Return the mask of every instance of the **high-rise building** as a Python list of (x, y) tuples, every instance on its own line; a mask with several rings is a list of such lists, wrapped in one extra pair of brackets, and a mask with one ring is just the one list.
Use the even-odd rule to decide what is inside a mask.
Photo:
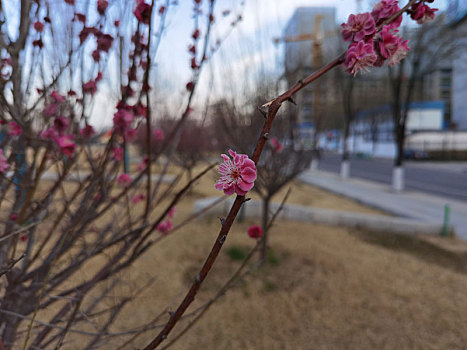
[(446, 16), (447, 24), (453, 28), (454, 35), (461, 40), (460, 44), (457, 47), (452, 66), (452, 97), (451, 120), (459, 130), (467, 130), (467, 0), (450, 0)]

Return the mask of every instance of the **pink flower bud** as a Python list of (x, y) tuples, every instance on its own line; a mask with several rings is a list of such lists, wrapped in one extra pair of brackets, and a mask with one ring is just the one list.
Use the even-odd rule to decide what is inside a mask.
[(249, 227), (248, 232), (248, 236), (254, 239), (258, 239), (262, 237), (263, 235), (263, 231), (261, 227), (257, 225), (253, 225)]
[(22, 134), (22, 128), (20, 125), (13, 121), (12, 120), (9, 124), (9, 135), (12, 136), (17, 136)]

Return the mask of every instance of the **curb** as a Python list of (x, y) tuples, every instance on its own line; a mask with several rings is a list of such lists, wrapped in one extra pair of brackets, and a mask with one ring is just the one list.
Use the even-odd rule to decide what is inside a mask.
[[(379, 215), (351, 212), (318, 208), (289, 204), (285, 204), (278, 216), (278, 218), (303, 222), (312, 222), (337, 226), (342, 226), (358, 228), (364, 228), (375, 231), (389, 232), (407, 234), (421, 234), (440, 235), (442, 231), (442, 225), (434, 223), (427, 223), (412, 219), (396, 217), (390, 217)], [(250, 218), (260, 218), (262, 209), (261, 207), (262, 203), (257, 200), (251, 200), (244, 203), (245, 209), (244, 216)], [(214, 206), (205, 212), (202, 216), (217, 215), (225, 215), (228, 211), (233, 203), (233, 199), (229, 199)], [(194, 213), (199, 213), (219, 199), (219, 197), (212, 197), (196, 201), (194, 205)], [(271, 202), (270, 207), (271, 211), (276, 211), (280, 204)]]

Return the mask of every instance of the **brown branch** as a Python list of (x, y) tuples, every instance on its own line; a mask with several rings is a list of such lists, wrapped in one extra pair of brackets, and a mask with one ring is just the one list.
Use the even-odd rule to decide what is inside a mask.
[[(189, 306), (193, 301), (202, 283), (211, 269), (226, 239), (232, 225), (244, 201), (244, 196), (237, 196), (226, 219), (222, 221), (222, 226), (215, 242), (206, 260), (191, 287), (177, 309), (172, 315), (164, 328), (143, 350), (152, 350), (165, 340), (170, 332)], [(263, 105), (267, 110), (266, 119), (260, 136), (257, 142), (255, 149), (251, 158), (256, 164), (259, 160), (267, 140), (267, 136), (270, 131), (275, 118), (283, 102), (290, 100), (294, 94), (343, 62), (346, 54), (342, 53), (328, 64), (297, 83), (281, 95)], [(392, 21), (408, 9), (408, 7), (416, 0), (410, 0), (406, 6), (391, 17), (386, 23)]]

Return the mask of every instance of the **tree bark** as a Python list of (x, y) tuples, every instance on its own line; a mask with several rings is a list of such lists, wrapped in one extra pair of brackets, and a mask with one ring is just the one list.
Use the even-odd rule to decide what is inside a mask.
[(263, 198), (262, 219), (262, 223), (263, 235), (261, 245), (261, 261), (265, 263), (267, 256), (267, 252), (268, 230), (269, 213), (270, 201), (270, 197), (268, 196)]

